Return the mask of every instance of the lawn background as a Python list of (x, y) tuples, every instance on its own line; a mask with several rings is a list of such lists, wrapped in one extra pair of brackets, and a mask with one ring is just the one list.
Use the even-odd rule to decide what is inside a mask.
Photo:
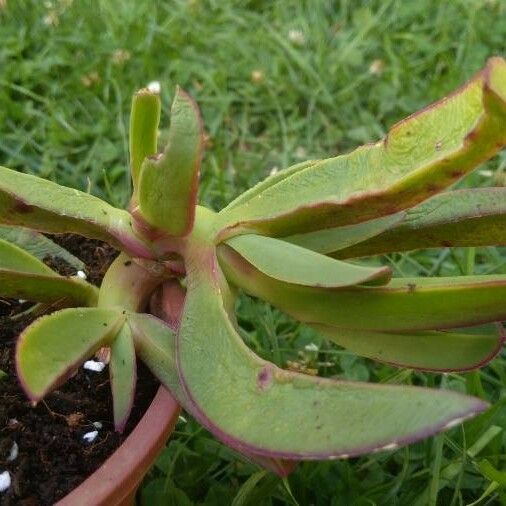
[[(161, 82), (163, 102), (161, 144), (168, 128), (170, 101), (177, 83), (192, 94), (202, 109), (208, 139), (202, 174), (200, 201), (216, 209), (273, 170), (279, 170), (304, 159), (333, 156), (382, 137), (395, 122), (453, 90), (483, 66), (488, 56), (506, 54), (506, 2), (500, 0), (324, 1), (320, 0), (238, 1), (0, 0), (0, 164), (94, 193), (121, 207), (126, 203), (130, 189), (127, 171), (129, 106), (132, 92), (154, 80)], [(488, 415), (430, 440), (395, 451), (344, 461), (303, 464), (284, 482), (240, 460), (192, 421), (182, 419), (155, 469), (147, 476), (138, 500), (141, 504), (264, 505), (274, 504), (327, 505), (466, 505), (483, 497), (479, 504), (506, 504), (506, 400), (506, 359), (504, 354), (482, 371), (466, 375), (426, 375), (375, 364), (338, 349), (264, 304), (243, 298), (238, 309), (245, 340), (256, 352), (286, 368), (288, 360), (319, 370), (321, 374), (363, 380), (443, 386), (477, 394), (496, 404)], [(454, 275), (476, 273), (506, 273), (506, 256), (497, 248), (471, 248), (390, 255), (374, 260), (394, 267), (396, 275)], [(505, 184), (506, 156), (504, 152), (459, 185), (489, 186)]]

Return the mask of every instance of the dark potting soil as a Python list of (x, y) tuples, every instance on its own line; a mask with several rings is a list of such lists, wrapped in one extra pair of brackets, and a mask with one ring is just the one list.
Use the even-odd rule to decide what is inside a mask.
[[(0, 378), (0, 472), (9, 471), (11, 479), (11, 487), (0, 495), (0, 504), (4, 506), (17, 505), (28, 506), (49, 505), (62, 498), (93, 472), (115, 451), (138, 422), (149, 405), (157, 389), (157, 382), (145, 368), (139, 365), (137, 388), (133, 411), (123, 434), (115, 433), (113, 425), (112, 402), (107, 368), (99, 373), (79, 368), (76, 375), (61, 387), (49, 395), (35, 407), (31, 406), (18, 384), (15, 372), (14, 349), (17, 336), (33, 319), (32, 315), (13, 320), (11, 317), (27, 309), (31, 305), (13, 300), (0, 299), (0, 368), (7, 376)], [(57, 242), (85, 262), (88, 281), (99, 284), (108, 266), (118, 253), (108, 245), (72, 235), (51, 237)], [(51, 258), (46, 262), (63, 275), (76, 274), (63, 260)], [(89, 444), (82, 438), (85, 433), (98, 430), (98, 437)], [(12, 453), (17, 446), (18, 455), (12, 459)]]

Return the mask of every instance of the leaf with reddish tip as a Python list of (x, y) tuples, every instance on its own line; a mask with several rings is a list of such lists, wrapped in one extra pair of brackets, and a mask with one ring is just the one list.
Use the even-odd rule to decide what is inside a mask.
[(48, 257), (60, 258), (77, 270), (85, 270), (85, 264), (79, 259), (44, 235), (36, 231), (20, 227), (0, 226), (0, 238), (8, 242), (13, 244), (26, 251), (41, 261)]
[(110, 379), (113, 401), (113, 408), (115, 428), (117, 432), (123, 432), (126, 423), (130, 415), (133, 404), (137, 378), (135, 349), (132, 334), (129, 326), (125, 323), (119, 331), (113, 341), (111, 347), (111, 353), (109, 367)]
[(368, 283), (373, 284), (385, 284), (391, 279), (391, 270), (387, 267), (370, 268), (334, 260), (328, 257), (286, 242), (272, 238), (251, 234), (246, 234), (229, 239), (226, 244), (237, 252), (248, 262), (265, 275), (280, 281), (297, 285), (317, 287), (336, 288)]
[[(343, 244), (333, 250), (332, 256), (346, 258), (425, 248), (440, 247), (506, 245), (506, 187), (457, 190), (435, 196), (407, 211), (400, 221), (376, 236), (354, 244)], [(318, 246), (315, 251), (323, 252)], [(305, 247), (312, 247), (304, 241)], [(324, 253), (332, 253), (328, 248)], [(334, 229), (337, 236), (338, 230)]]
[(144, 88), (136, 92), (133, 97), (132, 102), (130, 120), (129, 140), (130, 156), (130, 168), (133, 185), (135, 192), (137, 185), (140, 171), (143, 162), (145, 158), (156, 154), (157, 148), (158, 127), (160, 119), (161, 103), (159, 93), (155, 93), (148, 89)]
[[(149, 368), (152, 372), (190, 414), (193, 414), (193, 405), (186, 397), (180, 383), (176, 367), (175, 344), (175, 331), (168, 325), (159, 319), (150, 315), (133, 313), (128, 313), (128, 321), (133, 333), (137, 353), (141, 359)], [(287, 476), (294, 468), (296, 463), (249, 454), (248, 452), (240, 451), (247, 459), (281, 476)], [(171, 294), (177, 299), (185, 293), (177, 291), (171, 289)], [(183, 307), (178, 301), (173, 301), (174, 306)], [(175, 318), (179, 319), (180, 315)]]
[(133, 231), (130, 214), (123, 210), (115, 208), (98, 198), (86, 193), (73, 189), (30, 175), (17, 172), (0, 166), (0, 223), (9, 225), (26, 227), (43, 232), (56, 233), (75, 233), (108, 242), (119, 249), (125, 249), (139, 256), (150, 256), (150, 249)]
[(203, 146), (203, 129), (199, 111), (195, 103), (188, 94), (178, 88), (171, 110), (171, 122), (168, 143), (162, 155), (146, 159), (140, 172), (138, 193), (139, 207), (142, 216), (151, 225), (166, 231), (171, 235), (182, 236), (190, 232), (194, 221), (198, 182)]
[(311, 324), (312, 327), (337, 344), (359, 355), (401, 367), (441, 372), (456, 371), (467, 371), (484, 366), (498, 354), (503, 346), (505, 335), (501, 326), (477, 333), (472, 333), (468, 329), (450, 332), (442, 331), (416, 331), (408, 333), (397, 333), (377, 332), (370, 330), (355, 330), (341, 329), (327, 325)]
[(20, 336), (16, 348), (16, 365), (18, 377), (25, 392), (31, 400), (38, 401), (55, 388), (66, 381), (78, 366), (103, 346), (111, 343), (124, 321), (124, 317), (119, 311), (94, 308), (72, 308), (62, 310), (40, 318), (26, 328)]
[(349, 154), (318, 162), (270, 186), (244, 203), (221, 212), (219, 222), (222, 239), (244, 229), (274, 236), (283, 236), (361, 222), (397, 212), (409, 208), (444, 189), (506, 146), (506, 61), (497, 57), (489, 60), (485, 68), (455, 93), (405, 119), (392, 128), (385, 139), (377, 143), (361, 147)]
[(506, 319), (506, 275), (427, 278), (405, 278), (393, 279), (388, 285), (376, 287), (355, 286), (336, 289), (305, 287), (279, 281), (262, 273), (231, 248), (221, 244), (218, 249), (220, 263), (228, 280), (249, 294), (262, 298), (302, 322), (326, 324), (345, 329), (357, 329), (379, 331), (433, 330), (469, 326)]
[[(343, 458), (375, 451), (388, 450), (421, 439), (444, 429), (485, 409), (487, 403), (449, 391), (426, 389), (406, 386), (376, 385), (324, 379), (281, 370), (274, 365), (261, 359), (246, 347), (227, 316), (221, 297), (222, 283), (219, 266), (212, 250), (200, 252), (188, 262), (188, 290), (180, 331), (177, 336), (176, 353), (179, 376), (186, 396), (193, 405), (193, 413), (203, 425), (231, 447), (257, 455), (289, 459), (310, 459)], [(205, 271), (201, 265), (209, 265), (213, 268)]]
[(58, 302), (69, 305), (87, 305), (92, 306), (97, 303), (98, 291), (96, 287), (78, 278), (62, 277), (29, 253), (11, 243), (0, 239), (0, 296), (40, 302)]

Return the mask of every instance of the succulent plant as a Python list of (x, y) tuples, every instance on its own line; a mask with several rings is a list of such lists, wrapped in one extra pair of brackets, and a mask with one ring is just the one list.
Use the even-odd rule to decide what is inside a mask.
[(241, 339), (235, 315), (237, 289), (264, 300), (357, 354), (400, 366), (432, 371), (463, 371), (483, 366), (499, 352), (505, 336), (499, 321), (506, 319), (506, 275), (393, 279), (390, 268), (365, 266), (349, 258), (425, 247), (505, 244), (505, 189), (495, 188), (446, 191), (449, 187), (506, 146), (506, 61), (492, 57), (484, 68), (458, 91), (395, 125), (383, 140), (338, 157), (301, 163), (272, 175), (234, 200), (218, 213), (197, 204), (197, 187), (204, 143), (202, 124), (197, 107), (187, 94), (178, 88), (173, 102), (168, 143), (162, 153), (157, 153), (157, 132), (160, 115), (160, 96), (144, 88), (133, 97), (130, 128), (130, 169), (134, 190), (127, 210), (115, 208), (96, 197), (21, 173), (0, 168), (0, 223), (50, 233), (70, 232), (106, 241), (121, 251), (103, 279), (96, 307), (62, 309), (35, 321), (20, 336), (16, 354), (18, 377), (29, 398), (36, 402), (68, 378), (76, 367), (103, 346), (111, 347), (110, 375), (116, 428), (121, 431), (130, 412), (135, 387), (137, 358), (145, 362), (188, 412), (217, 437), (247, 457), (280, 474), (288, 473), (297, 459), (331, 459), (396, 448), (455, 425), (487, 408), (486, 401), (444, 389), (332, 380), (283, 370), (254, 354)]

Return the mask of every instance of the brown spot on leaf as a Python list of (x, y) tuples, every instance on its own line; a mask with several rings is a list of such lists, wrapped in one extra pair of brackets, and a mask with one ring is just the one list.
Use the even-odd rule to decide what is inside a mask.
[(16, 213), (23, 214), (29, 213), (33, 211), (35, 207), (31, 205), (20, 199), (15, 199), (14, 204), (12, 208), (12, 211)]
[(272, 385), (273, 373), (271, 365), (265, 365), (259, 372), (257, 376), (257, 385), (260, 390), (265, 391)]

